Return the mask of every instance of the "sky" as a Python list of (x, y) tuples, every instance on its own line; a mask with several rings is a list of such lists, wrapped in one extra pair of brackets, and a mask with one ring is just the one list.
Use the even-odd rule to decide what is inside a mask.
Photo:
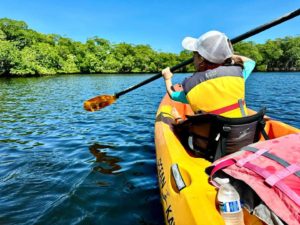
[[(178, 53), (183, 50), (181, 43), (182, 39), (187, 36), (197, 37), (210, 30), (218, 30), (225, 33), (229, 38), (233, 38), (254, 28), (271, 21), (299, 8), (300, 8), (300, 0), (230, 0), (149, 0), (37, 0), (0, 0), (0, 18), (6, 17), (12, 19), (25, 21), (29, 28), (45, 34), (53, 33), (79, 41), (84, 42), (89, 38), (97, 36), (108, 40), (112, 43), (126, 42), (132, 44), (146, 44), (159, 51)], [(247, 39), (247, 41), (253, 41), (257, 43), (263, 43), (269, 39), (300, 35), (300, 16)]]

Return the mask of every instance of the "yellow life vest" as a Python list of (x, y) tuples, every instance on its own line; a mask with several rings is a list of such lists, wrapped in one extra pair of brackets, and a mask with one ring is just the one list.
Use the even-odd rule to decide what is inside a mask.
[(247, 115), (246, 105), (244, 100), (245, 98), (245, 81), (242, 72), (242, 68), (238, 66), (221, 66), (214, 69), (196, 73), (191, 77), (186, 79), (183, 83), (183, 87), (188, 101), (191, 107), (194, 112), (199, 112), (199, 111), (216, 114), (231, 118), (235, 118), (242, 117)]

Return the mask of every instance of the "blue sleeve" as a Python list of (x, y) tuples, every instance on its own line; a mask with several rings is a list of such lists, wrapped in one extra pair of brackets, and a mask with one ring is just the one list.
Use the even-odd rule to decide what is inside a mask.
[(252, 72), (256, 64), (255, 61), (251, 60), (248, 60), (243, 63), (244, 68), (242, 72), (243, 74), (244, 79), (247, 80), (247, 79)]
[(180, 102), (187, 104), (188, 102), (185, 94), (184, 91), (175, 91), (177, 92), (172, 92), (171, 99), (172, 97), (172, 100)]

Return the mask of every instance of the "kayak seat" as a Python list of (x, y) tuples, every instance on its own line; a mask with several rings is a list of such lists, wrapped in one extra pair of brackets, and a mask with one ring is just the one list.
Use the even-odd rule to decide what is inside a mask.
[(181, 123), (174, 125), (174, 131), (185, 148), (197, 157), (203, 157), (212, 162), (224, 156), (232, 153), (247, 145), (257, 142), (262, 134), (265, 139), (269, 139), (264, 129), (265, 124), (264, 117), (267, 108), (262, 108), (260, 111), (253, 115), (240, 118), (229, 118), (214, 114), (205, 113), (188, 116), (186, 120)]

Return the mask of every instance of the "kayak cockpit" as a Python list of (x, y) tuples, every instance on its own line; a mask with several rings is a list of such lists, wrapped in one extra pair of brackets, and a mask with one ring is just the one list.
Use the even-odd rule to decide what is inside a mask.
[[(175, 133), (174, 127), (175, 119), (171, 112), (174, 107), (183, 119), (194, 115), (189, 105), (172, 101), (168, 95), (165, 95), (160, 105), (156, 116), (155, 131), (155, 139), (158, 175), (162, 202), (164, 210), (166, 224), (196, 224), (209, 225), (224, 224), (216, 205), (216, 197), (217, 189), (208, 182), (209, 177), (205, 171), (212, 163), (204, 157), (195, 154), (186, 148)], [(264, 120), (265, 124), (264, 129), (269, 138), (272, 139), (286, 135), (299, 132), (300, 131), (296, 128), (264, 116)], [(254, 216), (244, 211), (244, 220), (246, 225), (255, 224), (264, 224)], [(176, 183), (176, 178), (179, 173), (184, 184), (184, 188), (180, 188)], [(258, 140), (264, 140), (264, 136), (260, 134)], [(255, 114), (256, 112), (248, 110), (249, 115)]]

